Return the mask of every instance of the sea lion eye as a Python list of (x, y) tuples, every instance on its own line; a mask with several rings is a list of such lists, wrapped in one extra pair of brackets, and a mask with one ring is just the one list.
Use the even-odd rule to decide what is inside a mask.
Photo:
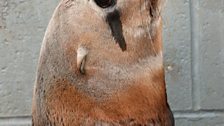
[(97, 5), (102, 8), (106, 8), (114, 5), (115, 4), (115, 0), (94, 0)]

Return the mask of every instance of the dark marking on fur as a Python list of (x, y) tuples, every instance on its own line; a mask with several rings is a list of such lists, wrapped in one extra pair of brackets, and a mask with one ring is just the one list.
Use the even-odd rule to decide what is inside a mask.
[(121, 51), (125, 51), (126, 49), (126, 43), (123, 35), (122, 24), (121, 20), (120, 19), (120, 14), (118, 10), (116, 10), (112, 12), (107, 14), (106, 20), (109, 25), (111, 29), (112, 34), (116, 42), (117, 43), (118, 43), (120, 47), (123, 50)]

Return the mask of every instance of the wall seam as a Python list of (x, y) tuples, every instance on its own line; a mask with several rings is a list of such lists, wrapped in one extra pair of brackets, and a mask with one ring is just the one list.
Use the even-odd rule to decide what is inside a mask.
[(192, 92), (191, 90), (192, 96), (192, 109), (195, 111), (200, 109), (200, 87), (198, 79), (199, 79), (199, 65), (197, 61), (198, 59), (198, 41), (197, 37), (199, 37), (198, 33), (199, 33), (197, 26), (198, 26), (197, 24), (198, 20), (197, 9), (198, 0), (189, 0), (190, 4), (189, 3), (190, 9), (190, 18), (191, 36), (191, 70)]

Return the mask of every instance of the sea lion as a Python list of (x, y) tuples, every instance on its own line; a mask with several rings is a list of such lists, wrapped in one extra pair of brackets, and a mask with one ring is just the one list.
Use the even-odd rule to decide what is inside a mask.
[(61, 0), (54, 13), (51, 19), (42, 44), (38, 67), (33, 96), (32, 113), (32, 125), (35, 126), (173, 126), (174, 122), (173, 115), (167, 102), (167, 98), (165, 84), (162, 49), (162, 26), (161, 11), (163, 0)]

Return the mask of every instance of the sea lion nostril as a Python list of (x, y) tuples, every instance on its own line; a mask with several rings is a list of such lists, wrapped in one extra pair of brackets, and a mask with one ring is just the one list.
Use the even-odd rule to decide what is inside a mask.
[(97, 5), (102, 8), (105, 8), (115, 5), (116, 1), (115, 3), (115, 0), (94, 0)]

